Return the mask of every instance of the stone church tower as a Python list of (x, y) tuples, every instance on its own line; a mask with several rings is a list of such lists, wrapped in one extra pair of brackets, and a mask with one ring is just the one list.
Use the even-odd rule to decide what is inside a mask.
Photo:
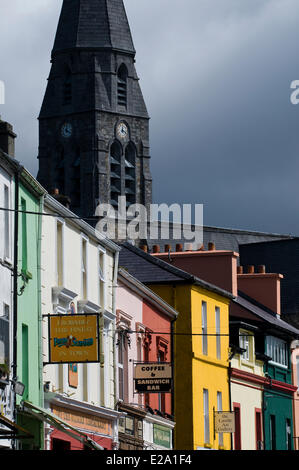
[(137, 202), (148, 206), (152, 199), (152, 184), (150, 170), (149, 139), (149, 118), (140, 87), (135, 67), (135, 51), (125, 10), (123, 0), (64, 0), (52, 53), (51, 70), (45, 95), (39, 118), (39, 165), (38, 180), (51, 193), (54, 189), (71, 200), (71, 209), (81, 217), (93, 216), (98, 203), (110, 203), (117, 209), (119, 196), (126, 196), (127, 205)]

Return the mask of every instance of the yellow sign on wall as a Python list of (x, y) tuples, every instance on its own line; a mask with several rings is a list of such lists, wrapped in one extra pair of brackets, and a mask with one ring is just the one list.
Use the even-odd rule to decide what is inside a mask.
[(90, 314), (73, 314), (71, 315), (49, 315), (50, 329), (50, 358), (49, 363), (68, 363), (95, 362), (99, 362), (98, 325), (98, 315)]

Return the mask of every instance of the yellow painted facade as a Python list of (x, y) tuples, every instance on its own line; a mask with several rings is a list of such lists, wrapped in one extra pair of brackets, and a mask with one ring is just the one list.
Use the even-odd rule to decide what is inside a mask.
[[(176, 425), (175, 430), (175, 449), (185, 449), (189, 450), (204, 449), (231, 449), (231, 435), (226, 433), (221, 436), (214, 434), (214, 411), (221, 411), (218, 407), (222, 400), (222, 411), (230, 411), (228, 370), (229, 360), (229, 305), (230, 299), (197, 285), (150, 285), (152, 289), (179, 312), (175, 325), (174, 348), (174, 373), (175, 377), (174, 408)], [(216, 309), (220, 324), (220, 337), (216, 338)], [(206, 330), (203, 330), (203, 320), (205, 307), (206, 309)], [(202, 335), (203, 331), (212, 336), (205, 336), (206, 344)]]

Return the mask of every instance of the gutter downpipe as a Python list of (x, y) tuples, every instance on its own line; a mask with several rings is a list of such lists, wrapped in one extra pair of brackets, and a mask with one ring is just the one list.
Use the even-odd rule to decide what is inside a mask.
[[(233, 356), (231, 356), (229, 362), (228, 370), (228, 374), (229, 392), (229, 398), (230, 412), (232, 412), (232, 402), (231, 385), (231, 360)], [(230, 434), (231, 446), (231, 450), (235, 450), (233, 448), (233, 436), (231, 432)]]
[[(19, 185), (20, 175), (22, 171), (22, 167), (18, 167), (15, 171), (15, 202), (14, 225), (14, 257), (13, 280), (13, 365), (12, 369), (13, 375), (12, 379), (13, 381), (13, 388), (14, 392), (13, 397), (13, 419), (15, 423), (17, 421), (16, 402), (15, 384), (17, 380), (17, 332), (18, 310), (18, 241), (19, 219)], [(16, 449), (16, 438), (14, 438), (12, 444), (13, 451)]]
[[(114, 398), (115, 402), (114, 407), (116, 409), (118, 401), (118, 390), (117, 383), (118, 385), (117, 366), (118, 361), (117, 359), (116, 336), (116, 290), (118, 285), (117, 280), (118, 282), (118, 277), (119, 255), (119, 250), (115, 254), (114, 268), (113, 283), (112, 290), (113, 288), (112, 301), (112, 311), (115, 316), (115, 320), (113, 326), (113, 333), (112, 331), (113, 342), (114, 372)], [(119, 446), (118, 435), (118, 426), (117, 424), (116, 429), (117, 436), (114, 436), (118, 439), (114, 442)]]

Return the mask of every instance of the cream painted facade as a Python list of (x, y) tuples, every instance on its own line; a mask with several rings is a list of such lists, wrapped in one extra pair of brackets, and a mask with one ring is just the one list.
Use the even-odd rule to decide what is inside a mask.
[[(238, 377), (233, 376), (231, 379), (231, 394), (232, 410), (235, 404), (240, 407), (241, 435), (241, 450), (256, 450), (256, 412), (261, 412), (262, 418), (263, 400), (263, 379), (264, 375), (263, 366), (263, 362), (256, 359), (255, 352), (255, 340), (254, 336), (251, 332), (244, 329), (240, 329), (240, 335), (247, 335), (248, 341), (248, 352), (244, 354), (236, 354), (231, 361), (231, 366), (233, 370), (241, 372)], [(252, 378), (248, 375), (248, 380), (241, 377), (242, 373), (248, 374), (252, 374)], [(258, 377), (261, 377), (261, 383), (258, 383)]]
[[(112, 242), (106, 239), (99, 240), (94, 229), (83, 221), (70, 218), (75, 215), (50, 196), (46, 196), (44, 211), (50, 215), (43, 217), (41, 266), (41, 287), (42, 315), (72, 313), (72, 309), (77, 313), (100, 313), (100, 363), (82, 364), (75, 365), (76, 376), (75, 385), (70, 379), (69, 364), (54, 364), (44, 365), (43, 372), (43, 381), (45, 389), (45, 406), (49, 411), (54, 403), (59, 403), (63, 396), (64, 407), (68, 407), (67, 399), (71, 410), (77, 402), (77, 408), (86, 412), (95, 414), (95, 406), (99, 415), (107, 418), (107, 412), (113, 421), (113, 436), (114, 446), (117, 446), (117, 418), (119, 413), (115, 412), (116, 397), (115, 354), (115, 293), (117, 277), (118, 252), (119, 248)], [(48, 345), (49, 340), (48, 331), (48, 318), (43, 316), (43, 363), (49, 362)], [(46, 448), (50, 449), (50, 430), (46, 435)], [(58, 213), (61, 217), (52, 217)]]
[[(4, 377), (0, 373), (0, 381), (2, 377), (0, 389), (0, 414), (12, 421), (14, 420), (13, 411), (13, 405), (14, 401), (13, 390), (11, 383), (8, 379), (12, 379), (13, 347), (13, 325), (12, 321), (13, 317), (13, 298), (12, 294), (13, 288), (13, 250), (14, 218), (12, 212), (1, 211), (0, 216), (0, 233), (3, 234), (0, 238), (0, 335), (0, 364), (7, 364), (11, 373)], [(9, 172), (8, 168), (4, 167), (1, 162), (0, 169), (0, 206), (11, 210), (14, 206), (14, 182), (12, 176)], [(7, 449), (11, 447), (11, 441), (3, 438), (0, 442), (0, 449), (5, 448)], [(7, 428), (0, 423), (0, 431)]]

